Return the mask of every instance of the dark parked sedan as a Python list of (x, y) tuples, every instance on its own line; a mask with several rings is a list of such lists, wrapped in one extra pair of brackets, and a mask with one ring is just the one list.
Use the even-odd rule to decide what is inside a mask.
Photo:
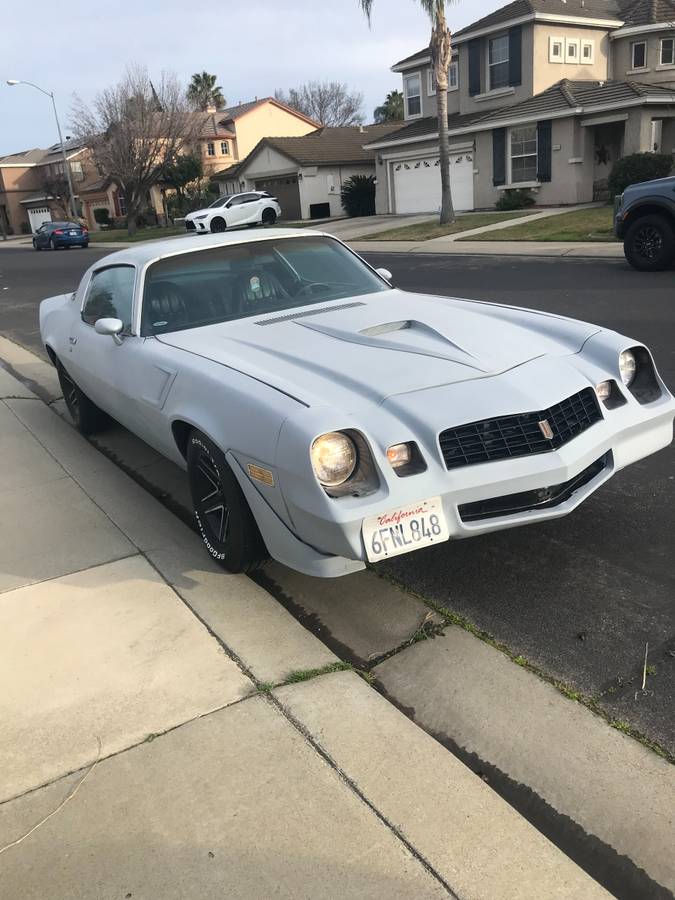
[(89, 242), (89, 233), (87, 228), (75, 222), (62, 221), (57, 223), (52, 221), (43, 224), (33, 236), (33, 246), (35, 250), (52, 249), (75, 246), (87, 247)]

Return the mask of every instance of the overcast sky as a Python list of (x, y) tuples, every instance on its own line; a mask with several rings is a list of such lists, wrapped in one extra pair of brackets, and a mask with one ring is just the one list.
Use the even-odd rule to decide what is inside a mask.
[[(338, 0), (331, 5), (311, 0), (252, 0), (206, 3), (184, 0), (124, 0), (97, 4), (82, 0), (69, 0), (64, 4), (12, 3), (12, 15), (4, 15), (0, 38), (0, 154), (49, 145), (58, 140), (48, 99), (28, 86), (6, 87), (6, 78), (26, 79), (54, 92), (66, 133), (74, 91), (89, 100), (102, 87), (118, 81), (127, 63), (145, 62), (153, 78), (163, 70), (174, 71), (186, 84), (193, 72), (205, 70), (217, 74), (229, 104), (273, 94), (276, 87), (285, 89), (308, 80), (341, 80), (364, 93), (366, 121), (372, 121), (372, 112), (390, 90), (400, 87), (400, 76), (388, 71), (393, 63), (427, 45), (430, 31), (428, 20), (415, 0), (377, 0), (370, 31), (357, 0)], [(503, 4), (496, 0), (465, 0), (448, 6), (449, 25), (454, 31)]]

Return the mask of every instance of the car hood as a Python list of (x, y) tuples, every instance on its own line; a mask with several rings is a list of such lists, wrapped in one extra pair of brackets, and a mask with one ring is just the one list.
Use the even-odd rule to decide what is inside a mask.
[(371, 402), (380, 403), (392, 396), (499, 374), (538, 357), (576, 353), (590, 336), (599, 330), (596, 326), (546, 314), (488, 303), (430, 296), (394, 290), (343, 300), (160, 335), (161, 342), (245, 373), (276, 388), (310, 406), (331, 404), (349, 412)]

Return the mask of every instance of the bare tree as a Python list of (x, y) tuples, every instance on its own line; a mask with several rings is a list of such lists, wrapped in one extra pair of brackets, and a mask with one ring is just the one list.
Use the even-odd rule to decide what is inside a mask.
[(120, 83), (99, 93), (90, 106), (78, 99), (72, 113), (74, 133), (91, 148), (94, 161), (101, 174), (108, 176), (125, 196), (128, 234), (136, 233), (138, 216), (146, 205), (149, 190), (162, 179), (179, 154), (192, 148), (203, 126), (204, 116), (190, 110), (184, 88), (173, 75), (163, 75), (157, 87), (153, 85), (144, 66), (130, 67)]
[(340, 126), (357, 125), (363, 123), (363, 95), (357, 91), (351, 91), (346, 84), (338, 82), (320, 82), (310, 81), (296, 88), (292, 88), (287, 91), (275, 90), (275, 99), (297, 110), (325, 126)]
[[(430, 18), (432, 26), (430, 45), (431, 60), (436, 81), (437, 113), (438, 117), (441, 188), (441, 201), (440, 224), (448, 224), (455, 221), (450, 182), (450, 160), (448, 126), (448, 106), (447, 102), (448, 80), (448, 70), (452, 55), (451, 36), (445, 16), (445, 0), (419, 0), (420, 5)], [(374, 0), (359, 0), (360, 5), (370, 22)]]
[(63, 214), (63, 218), (67, 220), (72, 217), (69, 200), (69, 188), (67, 179), (65, 173), (61, 172), (51, 172), (49, 166), (44, 166), (40, 173), (40, 185), (46, 197), (53, 202), (57, 210)]

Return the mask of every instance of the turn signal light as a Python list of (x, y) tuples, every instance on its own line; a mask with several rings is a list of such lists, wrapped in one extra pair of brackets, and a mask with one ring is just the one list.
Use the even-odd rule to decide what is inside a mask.
[(386, 454), (389, 461), (393, 468), (397, 468), (409, 464), (411, 460), (411, 448), (409, 444), (405, 443), (400, 443), (391, 446), (387, 449)]

